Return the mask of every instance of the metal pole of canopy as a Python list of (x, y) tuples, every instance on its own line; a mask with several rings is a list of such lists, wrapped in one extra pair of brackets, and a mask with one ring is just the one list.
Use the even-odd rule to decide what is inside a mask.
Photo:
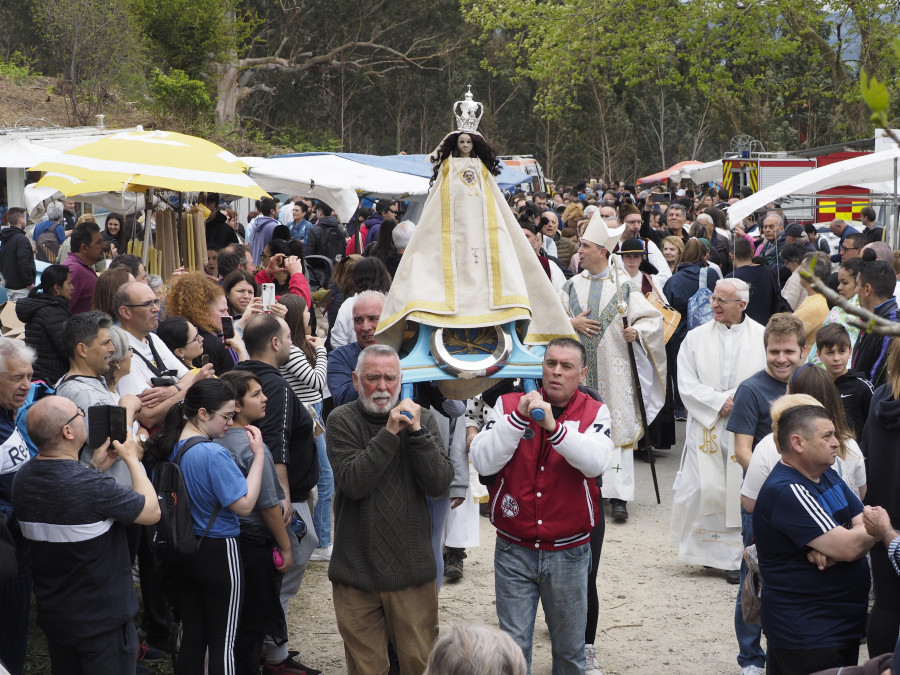
[(150, 237), (151, 233), (151, 222), (152, 210), (153, 188), (148, 188), (145, 193), (144, 231), (144, 239), (141, 258), (146, 270), (147, 267)]

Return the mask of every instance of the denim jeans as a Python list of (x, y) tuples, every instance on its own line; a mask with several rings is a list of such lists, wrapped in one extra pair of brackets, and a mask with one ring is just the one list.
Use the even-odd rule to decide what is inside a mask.
[[(761, 638), (762, 630), (759, 625), (745, 622), (743, 618), (741, 602), (741, 589), (748, 571), (745, 561), (742, 556), (740, 570), (740, 582), (737, 593), (734, 621), (736, 635), (739, 646), (738, 664), (743, 668), (749, 666), (765, 667), (766, 655), (761, 646)], [(742, 525), (742, 537), (745, 548), (753, 543), (753, 533), (752, 514), (746, 512), (742, 505), (741, 509)]]
[(538, 600), (542, 603), (551, 638), (553, 662), (552, 675), (577, 675), (583, 673), (585, 668), (584, 639), (587, 614), (587, 583), (591, 560), (590, 544), (587, 542), (577, 547), (555, 551), (544, 551), (521, 546), (498, 537), (496, 541), (494, 562), (496, 603), (499, 625), (521, 648), (526, 658), (530, 675), (533, 636)]
[[(334, 487), (333, 472), (327, 456), (325, 434), (316, 437), (316, 444), (319, 467), (319, 476), (317, 486), (318, 498), (314, 509), (313, 524), (319, 543), (319, 547), (326, 547), (332, 544), (331, 521), (331, 516)], [(323, 404), (320, 402), (312, 405), (321, 421), (322, 408)]]
[(432, 523), (432, 530), (431, 541), (437, 569), (436, 584), (437, 593), (439, 594), (442, 586), (442, 579), (444, 570), (443, 549), (444, 529), (450, 509), (450, 498), (438, 499), (433, 499), (429, 497), (428, 500)]

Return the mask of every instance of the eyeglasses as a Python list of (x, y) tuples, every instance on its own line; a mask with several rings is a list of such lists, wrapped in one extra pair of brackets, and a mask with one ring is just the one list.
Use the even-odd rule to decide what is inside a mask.
[(722, 305), (726, 305), (731, 303), (741, 301), (738, 299), (727, 299), (714, 295), (710, 297), (711, 302)]
[(842, 251), (846, 251), (859, 250), (859, 247), (849, 247), (842, 245), (840, 247), (841, 252)]
[(82, 408), (78, 407), (75, 415), (70, 418), (64, 423), (63, 428), (67, 426), (73, 422), (77, 417), (84, 417), (85, 413)]
[(263, 253), (261, 256), (261, 258), (262, 260), (269, 259), (273, 256), (272, 255)]
[(394, 214), (395, 215), (399, 215), (399, 210), (390, 209), (390, 213)]
[(154, 299), (143, 303), (137, 304), (128, 304), (124, 306), (132, 308), (143, 308), (160, 307), (160, 299)]
[(203, 343), (203, 339), (202, 335), (198, 332), (194, 339), (193, 339), (188, 342), (186, 346), (196, 343)]
[(215, 410), (211, 410), (211, 412), (224, 418), (229, 421), (233, 419), (236, 413), (235, 411), (228, 413), (224, 413)]

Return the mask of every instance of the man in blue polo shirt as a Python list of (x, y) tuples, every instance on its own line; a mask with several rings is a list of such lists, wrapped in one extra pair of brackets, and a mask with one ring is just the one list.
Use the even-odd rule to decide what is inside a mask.
[[(775, 399), (785, 394), (788, 382), (805, 357), (806, 334), (802, 321), (792, 314), (779, 313), (772, 316), (766, 326), (763, 337), (766, 354), (767, 367), (743, 381), (735, 392), (733, 409), (725, 429), (734, 434), (734, 448), (736, 460), (746, 472), (755, 445), (771, 432), (770, 403)], [(737, 594), (735, 613), (735, 631), (739, 646), (738, 662), (742, 669), (742, 675), (764, 675), (765, 653), (761, 646), (761, 631), (758, 625), (743, 621), (740, 589)], [(753, 525), (751, 515), (741, 508), (743, 546), (751, 544), (753, 540)], [(747, 572), (746, 563), (741, 563), (739, 582), (742, 587)]]
[(792, 407), (781, 416), (775, 440), (782, 458), (764, 482), (752, 517), (760, 568), (765, 587), (761, 618), (768, 645), (767, 675), (804, 675), (824, 669), (857, 665), (860, 639), (865, 635), (870, 574), (866, 554), (876, 540), (865, 531), (862, 503), (832, 468), (840, 444), (835, 432), (832, 414), (820, 405)]

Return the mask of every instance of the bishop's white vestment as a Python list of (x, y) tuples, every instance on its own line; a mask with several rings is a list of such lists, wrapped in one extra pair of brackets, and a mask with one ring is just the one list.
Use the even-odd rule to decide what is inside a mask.
[(600, 321), (601, 329), (596, 336), (577, 335), (587, 352), (587, 374), (584, 384), (598, 390), (611, 415), (611, 436), (615, 446), (610, 466), (603, 474), (602, 497), (630, 501), (634, 500), (634, 476), (633, 453), (634, 445), (642, 436), (644, 432), (637, 400), (627, 343), (622, 334), (624, 324), (617, 305), (626, 303), (628, 324), (637, 330), (638, 338), (632, 344), (646, 412), (648, 425), (654, 419), (663, 405), (665, 397), (666, 357), (662, 317), (629, 278), (628, 274), (620, 268), (616, 276), (611, 264), (602, 274), (592, 275), (586, 270), (568, 280), (560, 293), (560, 299), (569, 317), (574, 317), (590, 308), (589, 319)]

